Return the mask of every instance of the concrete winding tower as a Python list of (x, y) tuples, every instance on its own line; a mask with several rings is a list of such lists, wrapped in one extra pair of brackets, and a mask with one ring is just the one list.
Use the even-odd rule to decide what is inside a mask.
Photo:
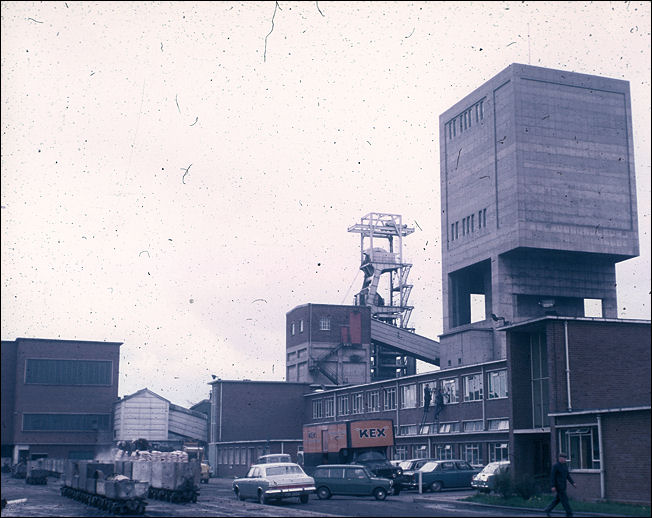
[[(360, 252), (361, 262), (360, 269), (364, 274), (362, 289), (354, 298), (355, 306), (370, 306), (371, 318), (408, 331), (414, 331), (408, 324), (413, 307), (407, 304), (412, 287), (408, 282), (408, 276), (412, 265), (403, 261), (403, 238), (415, 231), (403, 223), (401, 215), (382, 213), (370, 213), (362, 217), (360, 222), (348, 228), (349, 232), (360, 234)], [(383, 379), (416, 373), (416, 363), (413, 357), (399, 354), (396, 350), (372, 341), (371, 361), (372, 379)]]
[(441, 190), (442, 200), (442, 249), (444, 332), (441, 336), (441, 368), (505, 358), (504, 333), (494, 333), (495, 327), (548, 315), (617, 318), (615, 263), (639, 255), (630, 91), (628, 81), (518, 64), (511, 65), (440, 115)]

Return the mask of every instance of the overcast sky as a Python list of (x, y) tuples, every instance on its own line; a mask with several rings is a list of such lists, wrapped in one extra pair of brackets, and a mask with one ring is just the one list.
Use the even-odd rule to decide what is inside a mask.
[(3, 341), (22, 337), (122, 341), (119, 395), (129, 394), (146, 387), (182, 406), (207, 398), (212, 373), (224, 379), (284, 380), (285, 370), (285, 313), (305, 303), (349, 304), (361, 287), (359, 236), (346, 230), (369, 212), (399, 213), (416, 231), (404, 240), (404, 257), (412, 263), (412, 323), (417, 332), (435, 339), (442, 330), (438, 118), (442, 112), (513, 62), (629, 80), (631, 88), (641, 256), (617, 265), (619, 317), (650, 319), (650, 2), (644, 2), (250, 2), (2, 2), (2, 164), (1, 309)]

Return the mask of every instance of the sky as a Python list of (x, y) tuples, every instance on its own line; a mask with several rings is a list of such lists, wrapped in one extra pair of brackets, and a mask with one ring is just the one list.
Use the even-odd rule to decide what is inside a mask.
[(412, 263), (411, 324), (418, 333), (434, 339), (442, 332), (438, 115), (512, 63), (522, 63), (630, 81), (641, 256), (616, 265), (619, 318), (650, 319), (650, 2), (60, 2), (1, 2), (1, 331), (3, 341), (20, 337), (121, 342), (119, 396), (146, 388), (184, 407), (208, 397), (212, 375), (225, 379), (285, 380), (285, 314), (305, 303), (350, 304), (362, 285), (359, 235), (346, 231), (370, 212), (398, 214), (416, 231), (403, 240), (404, 259)]

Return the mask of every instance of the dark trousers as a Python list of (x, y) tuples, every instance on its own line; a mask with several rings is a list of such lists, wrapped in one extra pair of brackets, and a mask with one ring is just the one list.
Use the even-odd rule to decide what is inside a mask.
[(557, 490), (555, 496), (554, 500), (545, 508), (545, 512), (548, 513), (557, 506), (560, 502), (564, 508), (568, 517), (573, 515), (571, 507), (570, 507), (566, 490)]

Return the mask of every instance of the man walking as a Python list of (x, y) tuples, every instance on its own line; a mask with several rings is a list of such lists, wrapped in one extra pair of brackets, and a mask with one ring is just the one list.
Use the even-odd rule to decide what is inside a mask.
[(555, 493), (555, 498), (545, 509), (546, 515), (551, 516), (550, 512), (561, 502), (566, 512), (566, 516), (572, 516), (572, 510), (569, 504), (566, 491), (567, 485), (567, 480), (576, 488), (574, 481), (570, 475), (567, 463), (567, 455), (564, 453), (559, 453), (558, 462), (553, 465), (551, 472), (551, 484), (553, 493)]

